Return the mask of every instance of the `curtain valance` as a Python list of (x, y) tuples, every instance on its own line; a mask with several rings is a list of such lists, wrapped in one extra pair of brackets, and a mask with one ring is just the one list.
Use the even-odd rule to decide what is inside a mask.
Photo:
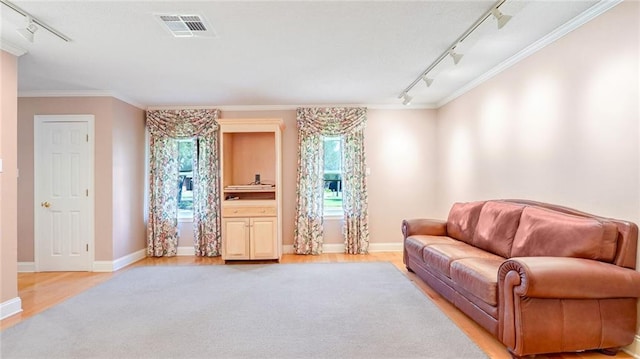
[(360, 129), (364, 128), (366, 120), (367, 108), (361, 107), (342, 107), (338, 108), (326, 107), (322, 108), (319, 107), (315, 108), (297, 108), (297, 122), (299, 131), (305, 133), (314, 133), (329, 136), (344, 135)]
[(186, 138), (195, 138), (191, 174), (193, 182), (193, 228), (195, 255), (200, 256), (216, 256), (220, 254), (221, 237), (220, 222), (218, 131), (219, 126), (217, 122), (219, 111), (215, 109), (193, 109), (189, 110), (155, 110), (147, 111), (147, 124), (150, 133), (149, 142), (149, 215), (147, 226), (147, 256), (177, 256), (178, 236), (178, 194), (181, 189), (178, 140)]
[(323, 235), (324, 166), (323, 136), (340, 136), (341, 140), (342, 155), (343, 211), (344, 215), (343, 232), (346, 253), (355, 254), (363, 254), (368, 252), (369, 239), (368, 224), (368, 202), (366, 180), (366, 164), (364, 144), (364, 131), (366, 123), (367, 108), (297, 108), (298, 142), (297, 198), (294, 237), (294, 252), (298, 254), (322, 254)]
[(159, 136), (168, 136), (177, 138), (184, 137), (204, 137), (216, 132), (218, 128), (217, 120), (219, 115), (219, 110), (215, 109), (185, 109), (181, 110), (151, 110), (147, 111), (147, 125), (151, 134)]

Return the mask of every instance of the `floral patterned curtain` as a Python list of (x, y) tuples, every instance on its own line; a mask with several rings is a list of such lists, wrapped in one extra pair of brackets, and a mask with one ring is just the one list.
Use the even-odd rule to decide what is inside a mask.
[(366, 108), (300, 108), (297, 110), (298, 144), (297, 198), (294, 237), (294, 252), (298, 254), (322, 254), (323, 227), (323, 136), (341, 136), (344, 192), (343, 193), (343, 210), (344, 214), (343, 235), (345, 243), (345, 252), (351, 254), (364, 254), (368, 252), (369, 237), (368, 228), (368, 202), (365, 171), (366, 167), (364, 144), (364, 129), (366, 122)]
[(177, 222), (177, 201), (178, 157), (177, 138), (197, 138), (197, 156), (194, 156), (193, 171), (194, 213), (193, 217), (195, 253), (199, 256), (220, 256), (220, 235), (218, 149), (218, 110), (159, 110), (147, 111), (147, 124), (150, 135), (150, 158), (149, 215), (147, 229), (147, 256), (176, 256), (178, 241)]

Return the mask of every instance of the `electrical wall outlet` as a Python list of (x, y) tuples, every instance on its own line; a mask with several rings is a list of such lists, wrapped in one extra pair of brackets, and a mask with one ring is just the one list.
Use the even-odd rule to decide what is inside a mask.
[(260, 174), (255, 174), (255, 184), (261, 184)]

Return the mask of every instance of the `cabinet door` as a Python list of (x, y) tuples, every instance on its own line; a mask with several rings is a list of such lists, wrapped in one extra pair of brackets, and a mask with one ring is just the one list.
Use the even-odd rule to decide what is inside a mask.
[(251, 259), (275, 259), (279, 258), (278, 254), (277, 239), (277, 223), (275, 217), (264, 217), (260, 218), (252, 218), (250, 223), (251, 235)]
[(247, 218), (227, 218), (222, 220), (223, 228), (222, 238), (224, 253), (223, 259), (250, 259), (250, 251), (249, 230), (250, 220)]

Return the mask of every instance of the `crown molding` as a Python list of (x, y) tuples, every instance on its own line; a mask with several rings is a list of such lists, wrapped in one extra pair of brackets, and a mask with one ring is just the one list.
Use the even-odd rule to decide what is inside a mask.
[(113, 93), (109, 91), (91, 90), (30, 90), (26, 91), (18, 91), (18, 97), (115, 97)]
[(216, 108), (222, 111), (281, 111), (294, 110), (300, 107), (366, 107), (370, 109), (397, 110), (437, 109), (470, 91), (483, 83), (549, 45), (621, 3), (624, 0), (602, 0), (574, 18), (519, 52), (473, 80), (436, 103), (404, 105), (400, 104), (346, 104), (278, 105), (225, 106), (149, 106), (147, 110), (170, 109), (207, 109)]
[(143, 110), (147, 107), (146, 106), (119, 94), (111, 91), (93, 90), (67, 90), (45, 91), (33, 90), (35, 91), (18, 91), (18, 97), (110, 97), (115, 98)]
[(0, 39), (0, 50), (6, 51), (7, 52), (15, 56), (19, 57), (27, 53), (28, 51), (24, 48), (18, 45), (13, 43), (6, 40)]
[[(176, 109), (210, 109), (214, 108), (224, 111), (286, 111), (295, 110), (300, 107), (365, 107), (378, 110), (404, 110), (437, 109), (456, 99), (528, 57), (609, 10), (622, 2), (624, 0), (601, 0), (596, 4), (560, 27), (473, 80), (436, 103), (404, 105), (400, 104), (321, 104), (277, 105), (246, 105), (212, 106), (190, 106), (186, 105), (174, 106), (169, 105), (151, 106), (143, 104), (111, 91), (87, 90), (61, 91), (18, 91), (18, 97), (113, 97), (143, 110)], [(0, 39), (0, 49), (16, 56), (21, 56), (27, 53), (26, 49), (5, 40)]]
[(553, 31), (519, 52), (465, 85), (440, 101), (436, 104), (436, 108), (439, 108), (468, 92), (483, 83), (509, 68), (533, 54), (563, 37), (569, 33), (604, 13), (622, 2), (624, 0), (602, 0), (568, 22)]
[(18, 97), (113, 97), (143, 110), (169, 110), (192, 109), (217, 109), (221, 111), (294, 111), (298, 108), (303, 107), (365, 107), (369, 109), (392, 110), (407, 110), (436, 109), (436, 104), (419, 104), (408, 106), (400, 104), (311, 104), (289, 105), (233, 105), (227, 106), (205, 105), (170, 105), (148, 106), (138, 103), (116, 93), (111, 91), (91, 90), (58, 90), (56, 91), (18, 91)]
[(295, 110), (302, 107), (365, 107), (369, 109), (398, 110), (434, 109), (436, 109), (435, 104), (422, 104), (413, 106), (406, 106), (399, 104), (303, 104), (299, 105), (246, 105), (224, 106), (206, 106), (196, 105), (192, 106), (186, 105), (179, 105), (173, 106), (169, 105), (155, 106), (148, 106), (146, 110), (169, 110), (192, 109), (217, 109), (221, 111), (288, 111)]

